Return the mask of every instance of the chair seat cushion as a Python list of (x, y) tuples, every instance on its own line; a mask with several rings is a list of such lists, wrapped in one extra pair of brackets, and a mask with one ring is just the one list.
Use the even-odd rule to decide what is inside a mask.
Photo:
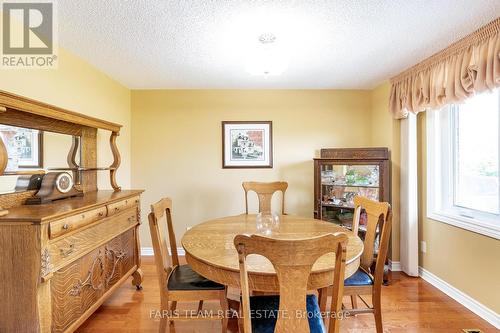
[[(250, 298), (250, 306), (252, 318), (252, 333), (273, 333), (277, 320), (279, 308), (279, 296), (254, 296)], [(322, 333), (326, 332), (318, 302), (316, 295), (307, 295), (306, 304), (308, 314), (310, 331), (312, 333)], [(290, 316), (295, 314), (286, 314)]]
[(373, 281), (371, 277), (364, 270), (360, 269), (358, 269), (352, 276), (345, 280), (344, 285), (345, 286), (366, 286), (373, 285)]
[(176, 266), (169, 277), (168, 281), (167, 286), (169, 290), (223, 290), (226, 288), (222, 285), (207, 279), (197, 273), (188, 265), (179, 265), (181, 266)]

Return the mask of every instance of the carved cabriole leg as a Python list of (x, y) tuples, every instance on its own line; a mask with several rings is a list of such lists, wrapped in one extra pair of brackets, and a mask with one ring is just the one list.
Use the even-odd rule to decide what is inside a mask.
[(136, 286), (137, 290), (141, 290), (142, 289), (143, 273), (141, 268), (137, 268), (137, 269), (132, 275), (133, 277), (132, 284)]
[[(0, 175), (4, 175), (3, 174), (7, 166), (8, 160), (8, 154), (2, 137), (0, 137)], [(4, 216), (4, 215), (8, 214), (8, 210), (0, 208), (0, 216)], [(6, 108), (2, 106), (0, 106), (0, 113), (6, 112)]]
[(119, 135), (119, 132), (112, 132), (111, 136), (110, 137), (110, 144), (114, 160), (111, 166), (110, 167), (110, 179), (111, 185), (115, 191), (120, 191), (121, 187), (117, 184), (116, 177), (116, 173), (121, 163), (121, 157), (118, 149), (116, 144), (116, 140)]

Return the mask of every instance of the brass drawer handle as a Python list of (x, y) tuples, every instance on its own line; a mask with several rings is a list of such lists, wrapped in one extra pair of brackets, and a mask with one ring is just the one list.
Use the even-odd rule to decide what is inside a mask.
[(65, 223), (62, 228), (65, 230), (68, 230), (69, 228), (69, 224)]
[(119, 207), (115, 207), (114, 210), (115, 212), (119, 211), (120, 208)]
[(70, 255), (70, 254), (74, 252), (75, 248), (74, 244), (70, 244), (69, 247), (69, 249), (65, 251), (64, 249), (60, 249), (60, 254), (62, 257), (66, 257)]
[(98, 215), (99, 217), (103, 217), (104, 215), (104, 213), (103, 212), (99, 212)]

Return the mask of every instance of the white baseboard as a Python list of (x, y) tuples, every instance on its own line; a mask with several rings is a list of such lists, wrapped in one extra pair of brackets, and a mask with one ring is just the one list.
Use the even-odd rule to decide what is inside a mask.
[(500, 315), (491, 309), (480, 303), (471, 297), (430, 272), (419, 266), (419, 273), (420, 277), (441, 291), (461, 304), (474, 313), (494, 326), (498, 329), (500, 329)]
[(399, 261), (393, 261), (389, 260), (389, 264), (390, 270), (394, 272), (399, 271), (401, 271), (401, 265)]
[[(153, 256), (154, 254), (153, 248), (151, 247), (141, 247), (141, 255), (144, 256)], [(178, 247), (177, 250), (179, 256), (183, 256), (185, 255), (185, 251), (184, 248), (180, 247)]]
[(153, 248), (151, 247), (141, 247), (141, 256), (153, 256), (154, 254)]

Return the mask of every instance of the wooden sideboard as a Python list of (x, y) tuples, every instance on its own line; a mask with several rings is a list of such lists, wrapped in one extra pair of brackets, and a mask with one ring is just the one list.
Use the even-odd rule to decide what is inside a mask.
[(142, 191), (98, 191), (86, 193), (84, 197), (65, 199), (54, 203), (32, 206), (21, 206), (10, 208), (8, 214), (0, 218), (0, 296), (0, 332), (72, 332), (92, 314), (114, 290), (131, 276), (135, 285), (139, 287), (142, 280), (142, 273), (140, 269), (140, 250), (138, 232), (140, 221), (140, 195)]
[[(56, 165), (56, 168), (7, 170), (9, 156), (3, 139), (0, 135), (0, 176), (23, 175), (44, 175), (51, 170), (64, 170), (72, 174), (77, 189), (83, 196), (63, 199), (40, 205), (25, 205), (26, 201), (34, 196), (38, 190), (11, 191), (0, 195), (0, 333), (21, 332), (25, 333), (73, 332), (124, 282), (132, 276), (132, 283), (140, 289), (141, 282), (139, 234), (141, 190), (121, 190), (116, 178), (121, 159), (117, 144), (121, 125), (95, 118), (0, 90), (0, 124), (68, 135), (72, 136), (72, 144), (68, 152), (57, 151), (58, 156), (67, 154), (67, 166)], [(97, 166), (97, 130), (110, 132), (109, 142), (113, 161), (109, 166)], [(97, 188), (97, 171), (109, 172), (112, 191), (103, 191)]]

